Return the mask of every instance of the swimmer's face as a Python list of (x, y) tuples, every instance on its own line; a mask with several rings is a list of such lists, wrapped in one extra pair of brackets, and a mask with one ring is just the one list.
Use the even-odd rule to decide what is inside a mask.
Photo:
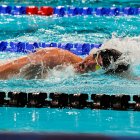
[(93, 59), (97, 62), (95, 63), (101, 67), (103, 66), (103, 62), (102, 58), (100, 54), (93, 54)]
[(79, 71), (82, 73), (90, 71), (94, 72), (99, 69), (100, 69), (100, 65), (102, 65), (102, 60), (101, 56), (98, 56), (98, 58), (96, 57), (93, 56), (95, 55), (90, 55), (86, 58), (85, 58), (84, 62), (80, 64), (79, 65)]

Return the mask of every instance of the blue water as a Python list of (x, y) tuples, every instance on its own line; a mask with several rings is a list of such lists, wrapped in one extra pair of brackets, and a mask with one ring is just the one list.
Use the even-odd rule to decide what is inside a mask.
[(87, 109), (83, 110), (69, 109), (47, 109), (45, 108), (41, 109), (13, 108), (1, 108), (0, 115), (3, 116), (0, 120), (0, 129), (3, 131), (14, 131), (18, 132), (22, 131), (26, 132), (30, 132), (34, 131), (38, 132), (55, 132), (84, 133), (101, 133), (107, 135), (131, 135), (136, 136), (140, 135), (140, 131), (139, 133), (140, 128), (139, 123), (140, 123), (139, 116), (139, 112), (123, 111), (117, 111), (101, 110), (103, 111), (97, 110), (91, 110)]
[(139, 16), (130, 17), (132, 16), (126, 17), (128, 16), (120, 17), (100, 17), (86, 16), (88, 17), (79, 16), (68, 18), (70, 17), (54, 17), (30, 16), (19, 16), (17, 17), (9, 15), (3, 16), (1, 14), (0, 19), (0, 38), (1, 40), (16, 41), (31, 41), (36, 42), (34, 41), (57, 42), (79, 42), (98, 43), (102, 43), (106, 40), (112, 38), (112, 34), (114, 33), (118, 36), (120, 37), (133, 36), (138, 36), (140, 31), (139, 24), (140, 20)]
[[(9, 41), (46, 42), (76, 42), (84, 43), (82, 42), (95, 43), (103, 43), (107, 40), (112, 40), (113, 35), (120, 38), (129, 37), (129, 41), (132, 37), (137, 37), (139, 42), (139, 38), (140, 29), (139, 25), (140, 21), (140, 16), (108, 17), (95, 17), (91, 16), (83, 17), (78, 16), (76, 17), (50, 17), (28, 16), (22, 16), (0, 15), (0, 40)], [(140, 125), (139, 112), (125, 111), (93, 110), (87, 109), (83, 110), (67, 109), (49, 109), (45, 108), (41, 109), (17, 108), (4, 108), (0, 107), (0, 131), (34, 131), (57, 132), (67, 132), (100, 133), (110, 135), (140, 135)], [(57, 77), (54, 72), (48, 79), (40, 80), (28, 80), (15, 78), (8, 80), (0, 80), (0, 84), (1, 90), (6, 92), (11, 91), (16, 91), (37, 92), (41, 91), (48, 92), (82, 93), (88, 93), (90, 94), (95, 93), (118, 94), (139, 94), (140, 88), (140, 81), (138, 80), (124, 78), (112, 75), (106, 75), (101, 72), (91, 73), (80, 75), (71, 75), (69, 71), (58, 72)], [(98, 1), (69, 1), (32, 1), (19, 1), (0, 1), (0, 4), (9, 4), (38, 5), (36, 6), (45, 5), (50, 5), (54, 6), (61, 5), (75, 5), (83, 7), (88, 6), (96, 7), (97, 6), (135, 6), (140, 7), (140, 0), (130, 1), (125, 1), (111, 0), (106, 2), (102, 0)], [(0, 60), (4, 61), (16, 58), (26, 54), (7, 53), (1, 52), (0, 55)], [(133, 65), (133, 74), (139, 78), (140, 73), (140, 63), (138, 63)], [(123, 47), (130, 45), (126, 40)]]
[(0, 3), (1, 4), (19, 5), (31, 5), (42, 6), (46, 5), (53, 6), (58, 6), (62, 5), (71, 6), (71, 5), (75, 6), (84, 7), (88, 6), (89, 8), (89, 6), (96, 7), (102, 6), (106, 7), (117, 6), (123, 7), (121, 6), (131, 6), (140, 7), (140, 3), (139, 0), (62, 0), (64, 1), (56, 0), (48, 0), (50, 1), (42, 0), (29, 0), (31, 1), (25, 0), (1, 0)]

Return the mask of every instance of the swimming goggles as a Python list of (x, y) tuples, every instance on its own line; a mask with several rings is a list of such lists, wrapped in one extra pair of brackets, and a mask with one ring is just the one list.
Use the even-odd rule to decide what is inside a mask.
[(95, 70), (98, 70), (102, 68), (102, 66), (98, 63), (98, 59), (100, 51), (99, 53), (99, 51), (95, 54), (93, 54), (93, 57), (95, 60), (96, 61)]
[[(102, 63), (103, 64), (99, 64), (98, 59), (101, 52), (105, 52), (108, 50), (106, 49), (102, 50), (97, 51), (94, 55), (93, 53), (93, 56), (95, 60), (97, 65), (96, 64), (97, 70), (102, 68), (103, 69), (107, 71), (112, 68), (112, 64), (114, 64), (113, 58), (109, 59), (109, 57), (104, 56), (106, 57), (102, 57)], [(107, 57), (107, 59), (110, 63), (111, 64), (107, 67), (108, 68), (104, 67), (103, 62), (104, 64), (104, 60), (103, 59), (106, 59)], [(114, 68), (114, 65), (113, 66)]]

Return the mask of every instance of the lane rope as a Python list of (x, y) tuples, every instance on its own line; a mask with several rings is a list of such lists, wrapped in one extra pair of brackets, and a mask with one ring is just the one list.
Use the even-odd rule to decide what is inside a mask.
[(83, 94), (85, 93), (80, 94), (76, 94), (56, 93), (43, 93), (37, 92), (33, 93), (17, 92), (10, 92), (6, 93), (4, 92), (0, 92), (0, 106), (3, 107), (35, 107), (40, 108), (44, 107), (55, 108), (72, 108), (83, 109), (87, 108), (94, 109), (100, 109), (111, 110), (109, 109), (116, 110), (125, 110), (140, 111), (140, 95), (134, 95), (133, 94), (132, 99), (130, 95), (120, 94), (111, 95), (103, 94)]
[(37, 42), (13, 42), (1, 41), (0, 44), (0, 52), (16, 52), (27, 53), (34, 52), (39, 48), (51, 47), (55, 47), (71, 51), (73, 53), (79, 55), (84, 55), (89, 54), (90, 50), (94, 48), (101, 48), (99, 47), (103, 44), (98, 44), (82, 43), (59, 43), (51, 42), (53, 43)]
[(99, 7), (95, 8), (89, 7), (68, 7), (60, 6), (56, 7), (44, 6), (39, 7), (35, 6), (16, 6), (4, 5), (0, 5), (0, 14), (4, 14), (19, 15), (32, 15), (49, 16), (78, 16), (76, 15), (84, 16), (88, 15), (99, 16), (119, 16), (140, 15), (140, 8), (130, 7), (125, 7), (121, 8), (117, 7), (109, 7), (111, 8)]

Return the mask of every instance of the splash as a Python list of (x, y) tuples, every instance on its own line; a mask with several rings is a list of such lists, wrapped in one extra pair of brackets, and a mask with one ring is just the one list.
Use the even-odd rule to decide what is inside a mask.
[[(118, 50), (126, 54), (130, 57), (133, 64), (140, 64), (140, 36), (134, 37), (124, 37), (126, 38), (115, 37), (113, 34), (112, 39), (108, 40), (104, 42), (100, 49), (103, 49), (110, 48)], [(89, 53), (95, 53), (97, 50), (98, 49), (94, 49)]]
[(135, 63), (140, 63), (140, 54), (139, 56), (140, 52), (140, 36), (136, 37), (129, 37), (121, 38), (117, 38), (114, 36), (113, 35), (112, 39), (105, 42), (104, 43), (101, 48), (113, 48), (118, 50), (124, 53), (127, 53), (130, 57), (132, 62)]
[(55, 67), (54, 68), (49, 70), (47, 76), (46, 75), (46, 79), (50, 84), (50, 82), (55, 83), (59, 83), (67, 79), (74, 77), (76, 74), (72, 65), (66, 66), (60, 66), (62, 65)]
[(138, 51), (140, 51), (140, 36), (136, 37), (132, 37), (118, 38), (114, 36), (111, 37), (113, 38), (104, 42), (101, 48), (113, 48), (118, 50), (122, 52), (127, 52), (134, 53)]

